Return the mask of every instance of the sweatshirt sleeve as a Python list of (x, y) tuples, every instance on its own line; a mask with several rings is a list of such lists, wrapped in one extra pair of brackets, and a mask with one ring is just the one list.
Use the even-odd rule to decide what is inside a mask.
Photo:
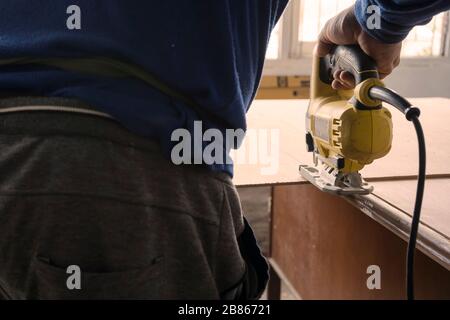
[[(431, 20), (433, 16), (439, 13), (450, 9), (450, 0), (361, 0), (357, 0), (355, 4), (355, 14), (359, 23), (364, 30), (373, 37), (385, 43), (395, 43), (404, 40), (414, 26), (427, 24)], [(380, 14), (380, 28), (373, 28), (371, 23), (367, 23), (371, 16), (378, 13)]]

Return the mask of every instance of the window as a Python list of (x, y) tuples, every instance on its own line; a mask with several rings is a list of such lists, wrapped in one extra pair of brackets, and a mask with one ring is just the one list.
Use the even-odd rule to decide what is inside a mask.
[(433, 18), (433, 20), (428, 24), (424, 26), (418, 26), (413, 29), (403, 43), (402, 55), (410, 57), (427, 56), (443, 56), (445, 53), (445, 42), (448, 31), (447, 25), (448, 21), (448, 13), (441, 13)]
[[(267, 59), (297, 59), (305, 57), (310, 57), (318, 35), (327, 20), (354, 3), (354, 0), (292, 0), (281, 21), (279, 22), (272, 35), (267, 56)], [(448, 27), (448, 12), (439, 14), (428, 25), (415, 27), (404, 42), (402, 53), (403, 57), (430, 57), (443, 56), (445, 52), (445, 45), (449, 28)]]
[(275, 27), (272, 32), (268, 47), (266, 54), (266, 59), (278, 59), (279, 57), (279, 52), (280, 46), (279, 46), (281, 39), (281, 30), (280, 21)]

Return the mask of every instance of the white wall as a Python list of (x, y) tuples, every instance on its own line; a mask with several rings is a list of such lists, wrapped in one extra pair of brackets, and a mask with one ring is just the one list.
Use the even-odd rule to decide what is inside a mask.
[(387, 86), (404, 96), (411, 97), (446, 97), (450, 98), (450, 59), (446, 58), (442, 58), (434, 60), (432, 59), (415, 60), (411, 59), (402, 63), (385, 81), (386, 86)]

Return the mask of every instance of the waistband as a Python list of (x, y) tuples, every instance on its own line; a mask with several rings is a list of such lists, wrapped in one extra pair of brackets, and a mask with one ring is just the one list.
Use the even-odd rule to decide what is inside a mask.
[(48, 135), (60, 133), (66, 135), (81, 135), (107, 139), (115, 141), (122, 144), (132, 145), (137, 147), (154, 150), (156, 146), (156, 142), (134, 134), (121, 125), (110, 116), (104, 113), (99, 112), (94, 108), (74, 99), (38, 97), (16, 97), (12, 98), (0, 99), (0, 133), (13, 134)]
[(61, 98), (54, 97), (56, 98), (29, 96), (19, 96), (0, 93), (0, 114), (13, 113), (32, 111), (55, 111), (85, 114), (114, 119), (110, 115), (98, 111), (94, 108), (87, 105), (82, 102), (75, 99)]
[[(147, 152), (157, 152), (162, 154), (162, 150), (156, 140), (138, 135), (130, 131), (109, 115), (101, 112), (82, 102), (74, 99), (39, 97), (13, 97), (0, 99), (0, 134), (16, 135), (32, 135), (45, 136), (58, 135), (87, 137), (107, 140), (117, 144), (138, 149)], [(232, 184), (231, 176), (223, 172), (216, 172), (203, 167), (195, 166), (188, 166), (193, 170), (197, 170), (199, 174), (205, 174), (228, 184)]]

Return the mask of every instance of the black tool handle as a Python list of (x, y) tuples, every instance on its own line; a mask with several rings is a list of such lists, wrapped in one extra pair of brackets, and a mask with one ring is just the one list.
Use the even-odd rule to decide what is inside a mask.
[(372, 78), (380, 78), (377, 70), (377, 66), (374, 60), (366, 54), (364, 52), (358, 45), (341, 45), (334, 48), (332, 52), (326, 56), (320, 59), (320, 78), (324, 83), (331, 84), (333, 79), (333, 75), (336, 70), (341, 70), (349, 72), (353, 75), (357, 84), (358, 84), (367, 79)]

